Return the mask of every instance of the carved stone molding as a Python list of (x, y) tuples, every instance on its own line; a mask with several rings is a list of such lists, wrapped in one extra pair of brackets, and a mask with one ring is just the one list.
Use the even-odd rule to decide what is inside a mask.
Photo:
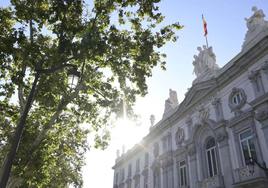
[(133, 180), (139, 179), (140, 178), (140, 174), (138, 173), (136, 173), (133, 178), (135, 179)]
[(209, 112), (209, 108), (206, 108), (202, 105), (200, 105), (197, 109), (199, 113), (199, 119), (201, 122), (206, 120), (209, 119), (210, 113)]
[(259, 74), (260, 73), (259, 70), (253, 70), (255, 71), (250, 71), (249, 75), (248, 76), (249, 80), (252, 82), (256, 81)]
[(262, 121), (268, 120), (268, 109), (262, 109), (264, 110), (260, 110), (256, 112), (255, 113), (255, 119), (259, 121), (260, 122), (264, 122)]
[(142, 172), (143, 177), (144, 176), (148, 176), (148, 168), (145, 168)]
[(185, 138), (185, 136), (184, 129), (183, 129), (179, 127), (178, 128), (176, 132), (175, 137), (176, 145), (179, 146), (181, 145)]
[(196, 148), (194, 144), (192, 144), (187, 147), (187, 151), (189, 156), (192, 156), (196, 154)]
[(228, 136), (227, 132), (221, 132), (217, 134), (216, 137), (217, 142), (222, 142), (226, 140), (227, 140)]
[(152, 170), (159, 169), (161, 165), (160, 164), (159, 160), (156, 160), (152, 163), (151, 168)]
[(185, 123), (189, 126), (191, 126), (193, 122), (191, 117), (189, 115), (186, 119)]
[[(244, 90), (243, 89), (234, 87), (232, 90), (232, 91), (229, 96), (228, 100), (228, 104), (232, 112), (235, 112), (235, 115), (239, 115), (241, 113), (240, 109), (246, 104), (247, 98), (247, 97)], [(235, 95), (239, 95), (240, 99), (240, 101), (239, 102), (235, 103), (233, 97), (234, 99)]]
[(266, 60), (261, 68), (268, 77), (268, 60)]

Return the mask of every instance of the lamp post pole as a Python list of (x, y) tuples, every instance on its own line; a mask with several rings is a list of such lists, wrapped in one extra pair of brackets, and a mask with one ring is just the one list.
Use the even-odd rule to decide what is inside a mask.
[(80, 72), (77, 71), (77, 67), (75, 65), (69, 64), (64, 64), (64, 66), (59, 66), (58, 68), (52, 69), (43, 70), (41, 69), (36, 70), (36, 72), (33, 84), (31, 90), (29, 94), (22, 114), (18, 122), (13, 139), (11, 142), (11, 147), (5, 159), (4, 163), (2, 167), (2, 172), (0, 175), (0, 188), (5, 188), (8, 182), (13, 162), (15, 158), (16, 153), (19, 146), (25, 125), (25, 124), (27, 117), (32, 105), (32, 103), (34, 100), (34, 96), (36, 89), (37, 84), (39, 80), (40, 76), (41, 73), (45, 73), (50, 74), (57, 71), (69, 66), (70, 67), (71, 67), (69, 71), (68, 70), (68, 74), (72, 76), (72, 83), (70, 84), (74, 85), (73, 80), (74, 82), (75, 76), (78, 80), (80, 76)]
[(12, 166), (18, 147), (20, 143), (21, 138), (27, 117), (29, 112), (31, 108), (31, 105), (33, 101), (34, 97), (34, 95), (38, 81), (40, 77), (40, 73), (38, 72), (36, 72), (33, 84), (25, 105), (23, 112), (20, 118), (16, 128), (14, 136), (12, 142), (10, 150), (8, 153), (3, 165), (1, 177), (0, 182), (0, 188), (5, 188), (7, 184), (10, 174)]

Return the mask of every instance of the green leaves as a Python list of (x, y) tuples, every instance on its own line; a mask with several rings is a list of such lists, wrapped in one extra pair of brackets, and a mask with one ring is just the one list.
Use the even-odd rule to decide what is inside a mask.
[[(112, 117), (120, 116), (122, 112), (122, 100), (127, 106), (128, 117), (135, 116), (132, 108), (138, 95), (144, 96), (147, 92), (146, 79), (152, 75), (152, 69), (158, 65), (165, 69), (164, 55), (160, 52), (159, 48), (163, 47), (166, 43), (177, 39), (175, 30), (182, 29), (181, 25), (177, 23), (161, 27), (164, 17), (159, 10), (157, 4), (160, 0), (145, 0), (141, 1), (131, 0), (95, 0), (90, 8), (82, 0), (11, 0), (12, 7), (0, 9), (0, 66), (0, 133), (1, 139), (0, 156), (5, 156), (9, 146), (10, 139), (23, 109), (36, 72), (42, 70), (54, 70), (49, 73), (41, 73), (32, 105), (12, 173), (13, 177), (22, 179), (21, 187), (65, 187), (70, 184), (76, 187), (82, 187), (82, 181), (81, 168), (84, 163), (84, 154), (88, 149), (87, 137), (89, 133), (95, 135), (95, 143), (89, 143), (92, 146), (104, 149), (109, 143), (109, 127)], [(81, 73), (81, 78), (76, 88), (72, 89), (68, 86), (67, 64), (75, 65)], [(5, 157), (0, 157), (1, 163)]]

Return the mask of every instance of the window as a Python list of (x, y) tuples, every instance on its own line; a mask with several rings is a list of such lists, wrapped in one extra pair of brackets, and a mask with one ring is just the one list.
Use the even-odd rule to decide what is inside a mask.
[(137, 177), (135, 180), (135, 188), (140, 188), (140, 177)]
[(148, 175), (147, 175), (145, 176), (144, 177), (144, 188), (148, 188)]
[(210, 138), (207, 143), (206, 146), (206, 153), (208, 169), (208, 176), (211, 177), (212, 177), (218, 174), (217, 162), (216, 151), (216, 143), (214, 138)]
[(187, 176), (186, 172), (187, 174), (186, 169), (186, 162), (185, 160), (180, 162), (179, 163), (179, 167), (178, 171), (179, 177), (179, 183), (180, 187), (187, 186)]
[(136, 162), (136, 172), (137, 174), (140, 170), (140, 159), (137, 159)]
[(132, 173), (132, 165), (130, 163), (128, 166), (128, 177), (131, 177)]
[(116, 186), (118, 183), (118, 175), (119, 177), (118, 173), (116, 173), (115, 182)]
[(242, 97), (241, 92), (238, 92), (234, 94), (232, 98), (232, 100), (233, 104), (238, 105), (241, 103), (242, 99)]
[(251, 130), (247, 130), (243, 132), (239, 134), (239, 136), (242, 153), (244, 164), (245, 165), (249, 163), (251, 157), (252, 158), (257, 159), (256, 156), (256, 152), (254, 144), (254, 139)]
[(121, 177), (120, 182), (123, 182), (125, 178), (124, 175), (125, 177), (125, 170), (123, 169), (121, 169)]
[(168, 133), (168, 135), (164, 136), (162, 139), (163, 152), (166, 152), (171, 150), (172, 141), (171, 134), (172, 133)]
[(161, 184), (160, 177), (160, 173), (159, 169), (155, 169), (153, 172), (153, 188), (160, 188)]
[(145, 166), (146, 168), (149, 164), (149, 153), (147, 153), (149, 152), (145, 153)]

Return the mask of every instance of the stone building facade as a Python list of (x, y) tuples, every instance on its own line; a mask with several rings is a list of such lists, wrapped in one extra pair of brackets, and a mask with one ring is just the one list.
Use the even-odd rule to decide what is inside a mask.
[(252, 7), (253, 15), (246, 20), (248, 29), (241, 52), (223, 67), (219, 68), (216, 63), (216, 57), (211, 47), (198, 48), (199, 54), (194, 57), (194, 71), (197, 77), (193, 82), (192, 86), (186, 94), (184, 99), (179, 105), (177, 101), (176, 92), (170, 90), (170, 97), (166, 101), (164, 114), (162, 119), (150, 128), (149, 134), (145, 136), (141, 142), (125, 153), (117, 158), (114, 167), (114, 188), (233, 188), (263, 188), (268, 187), (268, 175), (267, 170), (261, 168), (268, 164), (268, 23), (264, 19), (264, 14), (260, 8)]

